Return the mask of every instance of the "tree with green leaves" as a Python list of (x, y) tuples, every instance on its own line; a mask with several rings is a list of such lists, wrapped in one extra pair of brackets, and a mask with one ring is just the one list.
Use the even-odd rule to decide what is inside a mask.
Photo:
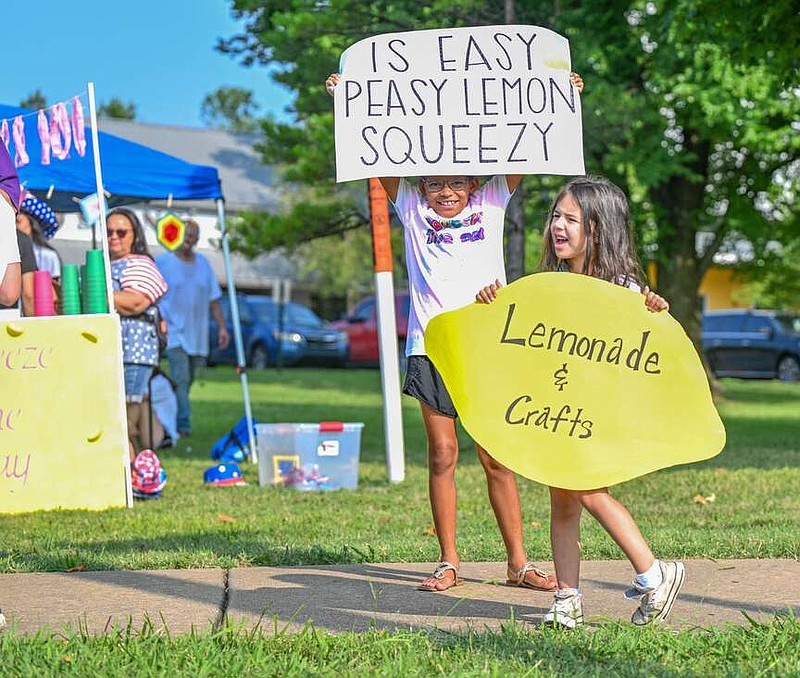
[(133, 102), (125, 103), (120, 98), (114, 97), (106, 103), (100, 104), (97, 112), (99, 117), (119, 119), (135, 120), (136, 116), (136, 107)]
[(259, 106), (253, 99), (253, 91), (248, 89), (230, 86), (228, 87), (222, 86), (204, 97), (201, 107), (201, 117), (207, 126), (225, 129), (239, 133), (252, 133), (257, 131), (259, 127), (258, 119), (256, 113)]
[(574, 47), (591, 66), (584, 102), (585, 145), (588, 169), (604, 173), (627, 188), (633, 202), (641, 243), (657, 265), (659, 290), (672, 304), (672, 312), (696, 338), (699, 331), (698, 287), (717, 254), (736, 247), (738, 241), (747, 240), (759, 254), (770, 241), (790, 242), (796, 235), (795, 198), (797, 186), (800, 139), (793, 128), (800, 115), (797, 96), (795, 36), (799, 35), (798, 17), (790, 2), (771, 3), (768, 9), (756, 1), (738, 2), (734, 0), (612, 3), (597, 0), (564, 11), (565, 31)]
[[(699, 333), (697, 289), (716, 255), (745, 238), (759, 254), (771, 240), (788, 243), (797, 236), (796, 205), (800, 149), (796, 38), (800, 33), (798, 14), (791, 0), (778, 0), (766, 6), (755, 0), (563, 1), (544, 6), (516, 5), (516, 22), (548, 27), (570, 38), (574, 67), (587, 81), (582, 101), (587, 172), (604, 174), (626, 189), (633, 206), (638, 236), (647, 258), (656, 262), (658, 290), (670, 301), (673, 313), (696, 339)], [(257, 0), (233, 0), (234, 14), (245, 21), (245, 32), (221, 42), (219, 48), (250, 64), (272, 65), (275, 80), (296, 91), (295, 124), (264, 123), (263, 160), (281, 167), (287, 180), (304, 187), (301, 199), (278, 215), (270, 215), (268, 229), (251, 223), (236, 235), (253, 250), (271, 241), (263, 234), (284, 232), (288, 244), (367, 222), (363, 192), (335, 185), (331, 102), (324, 90), (323, 79), (337, 67), (339, 55), (352, 43), (376, 33), (457, 26), (499, 24), (506, 18), (505, 4), (457, 0), (427, 3), (379, 0), (370, 3)], [(525, 181), (526, 219), (541, 213), (561, 179), (530, 177)]]
[(742, 301), (751, 300), (760, 308), (793, 310), (800, 313), (800, 239), (796, 238), (787, 245), (768, 248), (764, 255), (749, 261), (740, 267), (740, 274), (743, 279), (742, 293), (746, 296)]
[(46, 108), (47, 104), (47, 101), (45, 96), (40, 88), (37, 88), (19, 103), (20, 107), (33, 110), (38, 110)]

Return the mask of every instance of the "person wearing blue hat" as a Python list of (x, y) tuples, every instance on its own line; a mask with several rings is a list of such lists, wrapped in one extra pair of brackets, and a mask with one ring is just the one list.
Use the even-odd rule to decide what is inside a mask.
[(60, 280), (62, 262), (59, 254), (48, 241), (53, 238), (60, 225), (55, 214), (48, 204), (28, 193), (23, 196), (16, 222), (17, 229), (31, 237), (34, 245), (34, 252), (38, 269), (48, 271), (54, 281)]

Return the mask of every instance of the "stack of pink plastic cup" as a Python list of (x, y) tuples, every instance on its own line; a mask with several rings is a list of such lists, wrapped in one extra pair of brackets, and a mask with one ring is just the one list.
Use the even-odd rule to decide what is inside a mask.
[(52, 279), (49, 271), (42, 271), (38, 270), (34, 272), (34, 316), (51, 316), (55, 315), (54, 297)]

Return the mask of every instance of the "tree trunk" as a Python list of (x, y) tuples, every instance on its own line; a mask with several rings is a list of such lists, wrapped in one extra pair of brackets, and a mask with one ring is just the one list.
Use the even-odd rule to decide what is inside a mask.
[(509, 283), (524, 275), (525, 234), (524, 223), (524, 187), (520, 183), (509, 203), (506, 215), (506, 273)]
[(701, 321), (702, 305), (698, 290), (703, 275), (695, 249), (695, 228), (685, 226), (676, 229), (673, 245), (672, 256), (658, 264), (658, 291), (670, 304), (670, 312), (680, 323), (694, 344), (702, 361), (708, 378), (713, 400), (718, 403), (723, 399), (724, 389), (709, 367), (702, 350), (701, 329)]
[[(719, 400), (722, 395), (722, 387), (705, 362), (702, 350), (701, 331), (702, 304), (698, 291), (705, 271), (702, 267), (701, 257), (697, 250), (697, 225), (704, 206), (704, 181), (691, 181), (685, 177), (675, 176), (653, 190), (652, 195), (666, 223), (660, 225), (658, 275), (657, 285), (658, 291), (670, 304), (670, 312), (680, 323), (694, 344), (705, 366), (714, 399)], [(698, 137), (689, 130), (686, 134), (687, 146), (697, 157), (693, 168), (698, 176), (706, 176), (709, 147), (704, 143), (691, 143)]]
[[(524, 186), (520, 184), (512, 197), (507, 209), (506, 238), (506, 273), (509, 283), (524, 275), (525, 236), (524, 209)], [(504, 7), (504, 18), (506, 24), (516, 24), (515, 0), (505, 0)]]
[(514, 24), (516, 21), (515, 4), (515, 0), (505, 0), (504, 6), (505, 18), (505, 24)]
[(672, 315), (681, 323), (696, 346), (700, 347), (700, 316), (702, 309), (697, 292), (704, 272), (701, 268), (701, 258), (696, 245), (697, 227), (701, 222), (705, 200), (704, 189), (708, 166), (710, 148), (693, 129), (685, 129), (685, 153), (694, 155), (694, 161), (690, 167), (697, 179), (692, 180), (685, 176), (673, 175), (666, 182), (652, 189), (652, 197), (658, 208), (659, 217), (665, 221), (659, 225), (658, 252), (659, 256), (658, 288), (670, 304)]
[(699, 263), (695, 248), (695, 230), (691, 225), (689, 215), (682, 215), (681, 222), (671, 221), (671, 237), (664, 239), (670, 241), (666, 247), (670, 251), (664, 252), (660, 242), (659, 250), (662, 255), (659, 259), (658, 270), (658, 290), (670, 304), (670, 312), (683, 326), (694, 342), (698, 345), (699, 335), (701, 305), (698, 290), (702, 274), (698, 269)]

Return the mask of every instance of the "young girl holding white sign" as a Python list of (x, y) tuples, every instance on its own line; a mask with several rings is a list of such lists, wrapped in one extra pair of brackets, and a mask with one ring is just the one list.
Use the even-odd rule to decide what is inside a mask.
[[(489, 279), (506, 279), (503, 252), (503, 230), (506, 207), (513, 192), (522, 180), (522, 175), (493, 176), (481, 186), (475, 176), (429, 176), (413, 181), (398, 177), (379, 178), (404, 228), (406, 257), (411, 296), (411, 303), (406, 350), (408, 365), (403, 392), (419, 400), (428, 443), (429, 493), (435, 529), (440, 548), (440, 561), (433, 574), (423, 580), (418, 588), (425, 591), (444, 591), (460, 583), (458, 572), (460, 562), (456, 545), (456, 499), (455, 470), (459, 452), (456, 425), (457, 412), (441, 377), (425, 353), (424, 330), (432, 317), (471, 303), (476, 282)], [(507, 581), (509, 585), (551, 592), (556, 588), (555, 578), (539, 569), (529, 561), (524, 547), (520, 501), (515, 475), (485, 452), (480, 446), (476, 446), (487, 480), (489, 498), (507, 551)], [(331, 96), (340, 79), (339, 74), (332, 74), (325, 82)], [(577, 73), (569, 76), (573, 86), (582, 93), (584, 83)]]
[[(639, 608), (633, 612), (632, 623), (642, 625), (666, 619), (685, 578), (683, 563), (656, 560), (631, 515), (624, 506), (610, 495), (607, 488), (579, 491), (551, 487), (551, 542), (558, 586), (552, 607), (544, 617), (544, 622), (574, 628), (583, 622), (582, 599), (579, 587), (580, 559), (580, 517), (584, 507), (599, 522), (627, 556), (636, 573), (633, 586), (625, 591), (626, 598), (640, 600)], [(668, 311), (668, 302), (640, 283), (643, 279), (632, 242), (629, 208), (625, 195), (616, 185), (603, 178), (584, 177), (570, 181), (556, 197), (545, 230), (540, 271), (562, 271), (593, 276), (643, 293), (646, 307), (652, 312)], [(501, 282), (498, 278), (494, 284), (485, 287), (476, 294), (477, 301), (487, 303), (494, 301)]]

